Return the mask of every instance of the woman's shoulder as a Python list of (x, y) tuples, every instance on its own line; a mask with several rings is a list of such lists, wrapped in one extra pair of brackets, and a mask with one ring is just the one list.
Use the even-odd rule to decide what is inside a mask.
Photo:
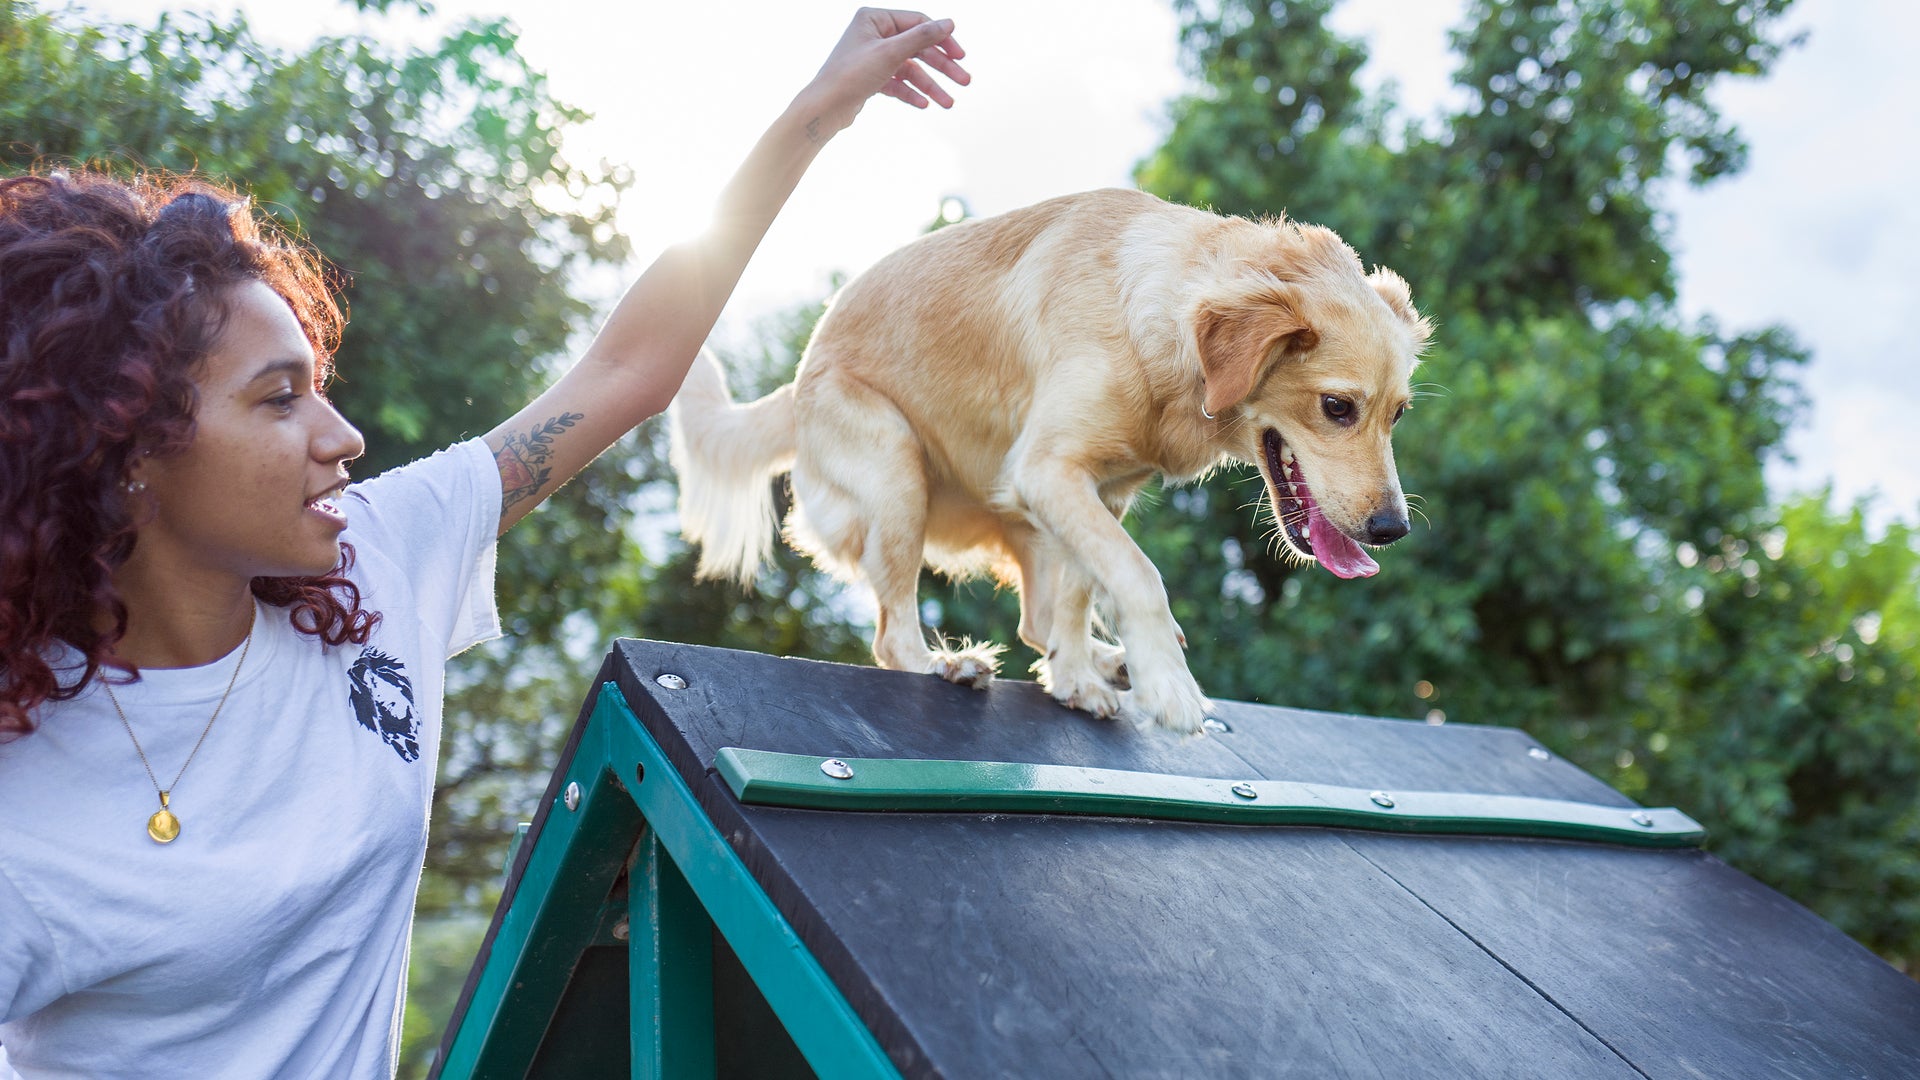
[(379, 542), (398, 538), (410, 545), (418, 543), (421, 532), (448, 532), (461, 523), (497, 522), (500, 490), (497, 470), (484, 440), (475, 437), (347, 487), (345, 496), (349, 538)]

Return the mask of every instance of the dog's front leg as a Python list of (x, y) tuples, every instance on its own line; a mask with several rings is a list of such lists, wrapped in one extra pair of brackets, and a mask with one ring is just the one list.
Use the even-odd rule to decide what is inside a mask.
[(1093, 636), (1092, 602), (1093, 582), (1047, 530), (1027, 528), (1010, 534), (1020, 572), (1021, 638), (1042, 655), (1032, 668), (1042, 686), (1061, 703), (1106, 719), (1118, 714), (1122, 706), (1120, 690), (1124, 688), (1124, 651)]
[[(1063, 569), (1062, 587), (1078, 570), (1105, 589), (1116, 617), (1131, 688), (1121, 696), (1120, 715), (1136, 722), (1151, 721), (1178, 731), (1198, 732), (1210, 706), (1188, 669), (1182, 653), (1184, 638), (1173, 618), (1160, 574), (1101, 499), (1095, 479), (1087, 470), (1068, 461), (1029, 455), (1015, 472), (1012, 485), (1025, 515), (1047, 532), (1077, 566)], [(1053, 639), (1071, 631), (1056, 616)]]

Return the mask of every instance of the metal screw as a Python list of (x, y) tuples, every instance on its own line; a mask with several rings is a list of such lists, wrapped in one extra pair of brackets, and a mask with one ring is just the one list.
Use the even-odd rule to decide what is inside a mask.
[(614, 939), (620, 941), (627, 941), (630, 936), (630, 923), (628, 918), (623, 917), (618, 920), (611, 929), (611, 934)]
[(681, 690), (687, 688), (687, 682), (677, 674), (667, 673), (659, 676), (655, 680), (658, 685), (671, 690)]
[(1244, 799), (1252, 800), (1258, 798), (1258, 791), (1249, 783), (1244, 782), (1234, 785), (1231, 789), (1232, 793)]
[(1551, 754), (1542, 748), (1536, 746), (1529, 749), (1528, 754), (1532, 759), (1544, 761), (1551, 759)]
[(852, 767), (842, 760), (834, 758), (823, 761), (820, 767), (822, 772), (829, 777), (841, 780), (851, 779), (854, 775)]
[(1232, 730), (1228, 724), (1214, 717), (1209, 716), (1203, 720), (1202, 727), (1203, 731), (1213, 734), (1227, 733)]
[(1377, 805), (1384, 808), (1391, 808), (1395, 806), (1395, 800), (1387, 793), (1383, 791), (1374, 791), (1370, 793), (1370, 800)]
[(581, 791), (577, 782), (569, 782), (564, 792), (563, 799), (568, 811), (577, 811), (581, 798)]
[(1654, 821), (1650, 815), (1643, 811), (1636, 811), (1630, 815), (1630, 820), (1637, 825), (1644, 827), (1653, 827)]

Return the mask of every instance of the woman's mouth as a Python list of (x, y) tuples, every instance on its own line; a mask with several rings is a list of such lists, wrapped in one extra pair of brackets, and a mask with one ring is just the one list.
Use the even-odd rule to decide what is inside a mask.
[(306, 509), (332, 523), (344, 527), (347, 522), (347, 514), (341, 505), (342, 489), (334, 488), (306, 501)]

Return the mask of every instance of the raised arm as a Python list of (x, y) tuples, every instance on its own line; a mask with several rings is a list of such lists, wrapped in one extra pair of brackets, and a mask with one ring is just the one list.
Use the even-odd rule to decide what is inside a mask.
[(963, 86), (970, 78), (957, 62), (965, 53), (951, 36), (951, 20), (931, 21), (917, 12), (862, 8), (816, 75), (763, 135), (721, 194), (713, 226), (701, 237), (665, 250), (629, 289), (580, 360), (545, 392), (485, 437), (499, 465), (503, 494), (500, 532), (504, 532), (628, 430), (666, 408), (763, 236), (823, 144), (853, 121), (868, 97), (881, 92), (921, 109), (931, 101), (950, 108), (953, 100), (927, 69)]

